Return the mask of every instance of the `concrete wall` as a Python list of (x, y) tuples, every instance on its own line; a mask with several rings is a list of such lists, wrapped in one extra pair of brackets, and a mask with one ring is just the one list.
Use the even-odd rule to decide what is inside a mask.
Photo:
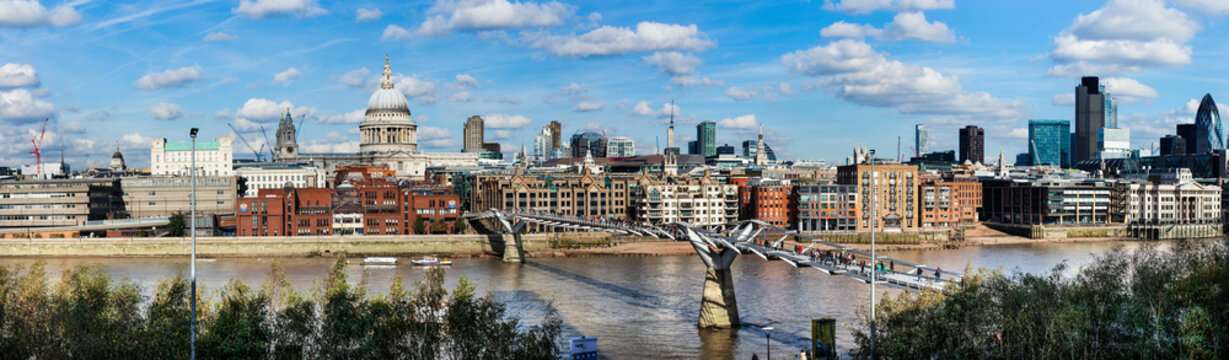
[[(492, 239), (485, 235), (412, 235), (408, 236), (306, 236), (284, 237), (201, 237), (197, 239), (197, 251), (200, 256), (215, 257), (287, 256), (291, 257), (328, 255), (344, 252), (353, 255), (401, 255), (424, 254), (496, 253), (503, 251), (501, 246), (497, 251), (492, 248)], [(190, 252), (190, 238), (108, 238), (88, 239), (69, 238), (65, 239), (24, 239), (0, 240), (0, 256), (187, 256)], [(611, 241), (612, 235), (601, 232), (526, 234), (523, 239), (526, 251), (538, 251), (571, 245), (590, 246)], [(499, 245), (503, 245), (499, 235), (491, 235)], [(636, 241), (641, 239), (618, 238), (620, 242)]]
[(986, 226), (1008, 234), (1035, 239), (1087, 238), (1113, 238), (1130, 236), (1125, 225), (1085, 226), (1037, 226), (1006, 224), (983, 222)]

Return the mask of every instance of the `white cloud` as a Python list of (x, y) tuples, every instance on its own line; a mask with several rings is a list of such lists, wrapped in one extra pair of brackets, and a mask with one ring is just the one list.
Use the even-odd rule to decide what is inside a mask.
[(475, 88), (478, 86), (478, 82), (473, 76), (466, 74), (457, 74), (453, 83), (449, 84), (450, 88), (461, 90), (468, 88)]
[(730, 86), (725, 92), (726, 95), (738, 101), (743, 101), (748, 100), (755, 96), (755, 92), (749, 89), (744, 88), (735, 86)]
[(632, 108), (632, 115), (662, 118), (669, 118), (672, 114), (676, 117), (679, 117), (681, 113), (681, 108), (676, 105), (669, 103), (664, 103), (660, 110), (652, 110), (652, 104), (646, 101), (640, 101)]
[(125, 149), (149, 149), (154, 139), (151, 137), (144, 136), (139, 133), (129, 133), (131, 134), (126, 134), (121, 137), (121, 147)]
[(301, 72), (295, 68), (291, 67), (284, 71), (279, 73), (275, 74), (273, 79), (273, 83), (278, 84), (286, 84), (295, 80), (301, 76)]
[(863, 14), (872, 12), (881, 9), (899, 12), (922, 11), (927, 10), (950, 9), (954, 8), (954, 0), (835, 0), (825, 0), (824, 8), (828, 10), (843, 11), (854, 14)]
[(342, 75), (338, 79), (339, 82), (353, 88), (358, 88), (363, 87), (367, 80), (367, 76), (371, 73), (366, 67), (354, 70), (350, 71)]
[(603, 103), (590, 102), (586, 101), (581, 101), (574, 106), (573, 110), (577, 112), (587, 112), (598, 111), (604, 109), (605, 104)]
[(515, 129), (522, 128), (529, 125), (532, 121), (530, 119), (520, 115), (511, 115), (496, 113), (481, 116), (484, 120), (484, 124), (487, 128), (498, 129)]
[(241, 0), (240, 4), (237, 8), (231, 9), (233, 13), (242, 15), (252, 18), (259, 19), (277, 16), (288, 15), (303, 18), (327, 14), (327, 11), (317, 5), (316, 0)]
[(0, 27), (25, 27), (48, 26), (57, 27), (73, 25), (79, 23), (83, 17), (74, 9), (72, 3), (58, 6), (49, 11), (38, 0), (12, 0), (10, 1), (0, 1)]
[(728, 129), (753, 129), (757, 127), (757, 120), (755, 115), (751, 114), (747, 114), (732, 118), (728, 118), (718, 121), (718, 126)]
[(1024, 139), (1028, 138), (1028, 128), (1012, 128), (1006, 136), (1007, 138)]
[(511, 131), (505, 130), (496, 130), (491, 133), (493, 139), (498, 140), (506, 140), (511, 139), (513, 135)]
[(673, 52), (656, 52), (651, 55), (643, 58), (644, 62), (656, 67), (668, 74), (673, 75), (691, 74), (695, 68), (702, 64), (702, 60), (691, 54), (687, 54), (671, 51)]
[(673, 83), (680, 86), (724, 86), (725, 82), (722, 80), (715, 80), (705, 76), (683, 75), (679, 76), (675, 76), (671, 77), (672, 84)]
[(222, 110), (218, 110), (213, 113), (213, 117), (216, 119), (229, 119), (233, 117), (233, 116), (229, 110), (230, 109), (220, 109)]
[(382, 41), (395, 40), (409, 40), (412, 36), (410, 32), (404, 28), (401, 27), (394, 24), (390, 24), (386, 28), (382, 34), (381, 39)]
[(112, 116), (109, 112), (105, 110), (97, 110), (86, 115), (86, 119), (95, 122), (99, 122), (108, 120)]
[(150, 116), (155, 119), (162, 120), (172, 120), (177, 119), (183, 116), (184, 111), (179, 105), (172, 103), (160, 103), (150, 107), (149, 110)]
[(955, 41), (955, 34), (946, 24), (938, 21), (932, 22), (927, 21), (924, 14), (920, 12), (908, 12), (895, 15), (894, 20), (881, 29), (866, 24), (855, 24), (839, 21), (821, 30), (821, 36), (831, 38), (849, 38), (858, 39), (870, 37), (888, 41), (917, 40), (940, 43), (950, 43)]
[(452, 31), (480, 31), (513, 29), (535, 27), (551, 27), (561, 25), (574, 11), (573, 7), (554, 1), (545, 3), (523, 2), (510, 2), (506, 0), (463, 0), (457, 1), (439, 0), (426, 12), (433, 15), (420, 25), (416, 32), (423, 35), (434, 36), (444, 35)]
[(0, 91), (0, 121), (13, 122), (28, 122), (54, 116), (54, 106), (50, 103), (35, 98), (29, 90), (25, 89), (14, 89), (7, 91)]
[(84, 133), (86, 129), (83, 124), (78, 121), (69, 121), (62, 124), (59, 128), (61, 132), (68, 133), (79, 134)]
[(29, 86), (38, 86), (40, 81), (35, 68), (31, 65), (27, 64), (11, 63), (7, 63), (0, 67), (0, 88), (26, 87)]
[(133, 83), (135, 86), (141, 89), (148, 90), (154, 90), (173, 87), (181, 87), (193, 82), (201, 80), (203, 76), (199, 66), (193, 66), (159, 72), (145, 74)]
[(1070, 26), (1054, 38), (1054, 51), (1049, 55), (1058, 65), (1046, 72), (1047, 76), (1070, 76), (1077, 71), (1084, 71), (1084, 75), (1113, 75), (1138, 71), (1145, 66), (1179, 66), (1191, 63), (1192, 48), (1186, 44), (1200, 29), (1200, 25), (1184, 12), (1167, 6), (1162, 0), (1112, 0), (1104, 6), (1088, 14), (1079, 15)]
[(635, 52), (674, 51), (686, 51), (699, 52), (716, 45), (707, 35), (697, 29), (696, 25), (667, 24), (652, 22), (639, 22), (634, 30), (624, 27), (603, 26), (584, 34), (563, 36), (555, 35), (543, 36), (532, 41), (532, 47), (542, 48), (557, 56), (581, 57), (617, 55)]
[(395, 87), (405, 95), (412, 98), (416, 98), (423, 103), (432, 103), (439, 100), (435, 95), (436, 85), (432, 80), (421, 79), (411, 76), (406, 76), (398, 74), (393, 76)]
[(235, 116), (240, 118), (258, 122), (267, 122), (280, 119), (289, 108), (292, 116), (296, 119), (306, 118), (316, 118), (319, 114), (319, 110), (314, 107), (296, 107), (291, 103), (287, 101), (276, 103), (274, 101), (262, 98), (250, 98), (235, 112)]
[(1133, 79), (1118, 77), (1102, 78), (1101, 80), (1105, 86), (1108, 93), (1124, 102), (1131, 102), (1155, 98), (1159, 95), (1156, 90)]
[(589, 90), (589, 86), (586, 84), (579, 84), (574, 82), (569, 85), (558, 88), (561, 95), (576, 95), (585, 93)]
[(1221, 16), (1229, 15), (1229, 2), (1221, 0), (1172, 0), (1176, 5), (1203, 13)]
[(420, 143), (425, 147), (439, 148), (454, 147), (460, 145), (454, 140), (453, 140), (451, 132), (447, 129), (436, 127), (424, 126), (419, 128), (418, 135)]
[(300, 142), (303, 152), (308, 153), (354, 153), (358, 151), (360, 143), (347, 136), (343, 136), (335, 131), (333, 131), (326, 134), (325, 139), (315, 139), (305, 142)]
[(52, 95), (52, 91), (50, 89), (46, 88), (35, 88), (37, 89), (33, 89), (32, 94), (37, 97), (42, 98), (48, 97), (48, 96)]
[(1052, 104), (1058, 106), (1071, 106), (1075, 104), (1075, 98), (1074, 93), (1069, 92), (1067, 93), (1054, 94), (1052, 97)]
[(365, 120), (365, 109), (359, 109), (353, 111), (328, 117), (323, 120), (324, 123), (329, 124), (358, 124)]
[(368, 9), (360, 8), (356, 10), (356, 16), (355, 21), (360, 22), (370, 22), (379, 20), (382, 17), (383, 13), (380, 9)]
[(209, 42), (231, 41), (235, 41), (239, 39), (239, 36), (223, 32), (214, 32), (209, 34), (204, 37), (204, 41)]
[(474, 99), (474, 95), (470, 92), (466, 91), (462, 91), (454, 94), (449, 98), (449, 101), (456, 102), (470, 102)]

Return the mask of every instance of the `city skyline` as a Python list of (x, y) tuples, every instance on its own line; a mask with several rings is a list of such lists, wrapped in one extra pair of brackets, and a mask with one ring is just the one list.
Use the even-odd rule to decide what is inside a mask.
[[(1074, 119), (1074, 89), (1081, 76), (1101, 76), (1107, 92), (1121, 100), (1120, 127), (1131, 129), (1132, 147), (1149, 147), (1181, 123), (1191, 123), (1204, 92), (1217, 96), (1225, 83), (1202, 75), (1226, 71), (1218, 60), (1229, 48), (1220, 42), (1229, 6), (1188, 0), (1010, 4), (963, 1), (817, 1), (795, 4), (695, 4), (471, 1), (404, 4), (241, 1), (172, 2), (117, 5), (89, 1), (0, 3), (0, 38), (0, 139), (11, 145), (0, 151), (0, 166), (33, 164), (30, 141), (44, 117), (52, 118), (43, 147), (46, 160), (58, 159), (60, 149), (75, 169), (105, 165), (117, 140), (130, 166), (146, 167), (152, 139), (185, 140), (188, 127), (201, 127), (203, 139), (232, 134), (226, 123), (233, 123), (257, 147), (266, 142), (258, 127), (272, 134), (287, 107), (302, 126), (297, 136), (304, 153), (357, 151), (357, 126), (366, 100), (376, 88), (384, 54), (390, 55), (399, 91), (406, 95), (425, 151), (456, 152), (462, 147), (463, 123), (473, 114), (484, 117), (487, 139), (501, 143), (508, 154), (517, 151), (551, 121), (563, 122), (562, 137), (587, 128), (634, 139), (640, 154), (652, 153), (664, 139), (670, 113), (679, 121), (676, 144), (696, 140), (689, 128), (702, 121), (717, 122), (715, 145), (743, 143), (764, 125), (766, 141), (781, 159), (822, 159), (841, 164), (855, 143), (865, 143), (891, 157), (894, 137), (912, 138), (915, 123), (927, 126), (931, 151), (957, 149), (957, 129), (972, 124), (986, 129), (986, 157), (1026, 152), (1028, 119)], [(1147, 28), (1113, 26), (1116, 22), (1155, 24)], [(236, 157), (249, 157), (247, 148), (236, 147)]]

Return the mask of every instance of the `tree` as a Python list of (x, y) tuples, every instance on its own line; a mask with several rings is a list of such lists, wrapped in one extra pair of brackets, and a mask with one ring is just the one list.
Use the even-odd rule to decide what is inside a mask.
[(467, 224), (464, 218), (458, 217), (454, 223), (453, 226), (455, 233), (460, 234), (465, 232), (467, 228)]
[(167, 229), (167, 235), (174, 237), (180, 237), (184, 236), (184, 230), (186, 226), (184, 217), (181, 213), (177, 213), (170, 216), (168, 220)]
[(422, 216), (421, 215), (417, 215), (413, 224), (413, 230), (415, 234), (424, 234), (426, 231), (426, 225)]
[(431, 224), (431, 232), (434, 234), (443, 234), (447, 232), (447, 226), (444, 222), (440, 221), (433, 221)]

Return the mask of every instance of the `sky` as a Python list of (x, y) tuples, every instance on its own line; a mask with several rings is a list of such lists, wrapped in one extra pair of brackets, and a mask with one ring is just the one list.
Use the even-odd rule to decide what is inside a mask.
[[(0, 0), (0, 145), (0, 167), (34, 163), (33, 142), (47, 118), (41, 149), (49, 159), (62, 153), (74, 169), (106, 165), (117, 144), (131, 167), (147, 167), (151, 139), (188, 140), (188, 128), (200, 127), (202, 139), (237, 135), (259, 150), (287, 108), (301, 125), (297, 138), (303, 152), (357, 152), (357, 128), (388, 54), (398, 90), (406, 95), (419, 130), (420, 147), (427, 152), (459, 152), (464, 119), (475, 114), (485, 118), (487, 141), (500, 142), (508, 153), (532, 146), (534, 134), (551, 121), (563, 122), (564, 133), (593, 130), (635, 139), (638, 153), (650, 154), (665, 146), (666, 124), (674, 113), (680, 148), (695, 137), (695, 124), (708, 120), (718, 122), (718, 144), (739, 145), (763, 127), (767, 142), (782, 159), (843, 161), (858, 144), (895, 157), (898, 136), (904, 157), (910, 156), (915, 123), (930, 128), (930, 151), (956, 149), (958, 128), (972, 124), (986, 128), (986, 158), (1026, 152), (1028, 119), (1074, 119), (1074, 89), (1081, 76), (1098, 75), (1119, 102), (1119, 125), (1130, 129), (1134, 148), (1152, 148), (1179, 123), (1191, 123), (1201, 96), (1226, 94), (1229, 49), (1225, 24), (1229, 2), (1218, 0), (1005, 1), (935, 0), (689, 1), (396, 1), (260, 0), (54, 1)], [(236, 140), (236, 157), (250, 157), (251, 149)]]

